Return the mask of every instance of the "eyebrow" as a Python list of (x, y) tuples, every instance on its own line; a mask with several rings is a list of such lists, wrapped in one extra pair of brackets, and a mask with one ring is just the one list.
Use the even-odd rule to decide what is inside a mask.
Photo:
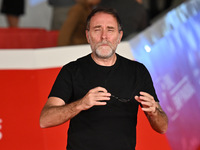
[[(99, 28), (101, 28), (101, 25), (98, 25), (93, 27), (94, 29)], [(107, 26), (108, 29), (113, 29), (114, 31), (115, 28), (111, 26)]]
[(106, 27), (109, 29), (113, 29), (114, 31), (115, 28), (111, 26)]
[(95, 29), (96, 28), (100, 28), (101, 26), (102, 25), (98, 25), (93, 27)]

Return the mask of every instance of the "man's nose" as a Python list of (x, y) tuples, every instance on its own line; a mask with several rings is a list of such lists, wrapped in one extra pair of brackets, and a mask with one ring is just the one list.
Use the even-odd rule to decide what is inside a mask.
[(102, 39), (107, 39), (107, 34), (106, 30), (102, 30), (102, 36), (101, 34)]

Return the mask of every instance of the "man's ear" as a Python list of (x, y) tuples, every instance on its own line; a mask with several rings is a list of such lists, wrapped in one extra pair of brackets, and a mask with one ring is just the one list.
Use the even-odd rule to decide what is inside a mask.
[(118, 40), (118, 45), (120, 43), (123, 36), (123, 31), (120, 31), (120, 34)]
[(88, 43), (90, 43), (89, 32), (88, 30), (84, 31), (86, 32), (86, 36)]

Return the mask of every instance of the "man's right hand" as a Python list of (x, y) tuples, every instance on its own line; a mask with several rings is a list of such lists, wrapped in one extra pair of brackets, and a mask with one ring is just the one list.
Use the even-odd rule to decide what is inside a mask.
[(107, 92), (108, 91), (104, 88), (100, 87), (95, 87), (97, 88), (92, 89), (81, 99), (77, 101), (67, 104), (65, 104), (64, 100), (61, 99), (57, 97), (50, 97), (43, 108), (42, 112), (41, 110), (40, 120), (40, 124), (41, 128), (51, 127), (54, 126), (59, 125), (69, 120), (75, 116), (83, 110), (86, 110), (96, 105), (106, 105), (106, 101), (110, 100), (110, 98), (111, 94)]
[(109, 101), (110, 99), (111, 94), (109, 93), (108, 92), (105, 88), (101, 87), (97, 87), (92, 89), (81, 99), (80, 98), (80, 103), (82, 107), (83, 110), (86, 110), (94, 106), (106, 105), (108, 103), (104, 101)]

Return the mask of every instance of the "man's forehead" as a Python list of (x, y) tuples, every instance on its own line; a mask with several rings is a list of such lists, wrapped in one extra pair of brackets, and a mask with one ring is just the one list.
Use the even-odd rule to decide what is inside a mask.
[(90, 25), (94, 26), (98, 26), (96, 25), (100, 26), (102, 24), (107, 24), (109, 26), (115, 26), (117, 25), (117, 21), (115, 17), (111, 14), (106, 13), (102, 12), (99, 12), (97, 13), (91, 18)]

